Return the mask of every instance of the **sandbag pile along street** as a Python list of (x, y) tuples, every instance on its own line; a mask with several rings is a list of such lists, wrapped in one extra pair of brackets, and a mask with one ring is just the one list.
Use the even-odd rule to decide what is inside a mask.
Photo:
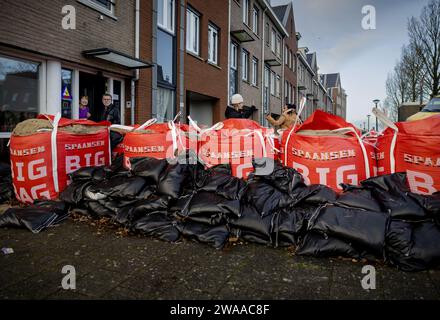
[[(294, 125), (279, 135), (249, 119), (229, 119), (210, 127), (199, 127), (190, 119), (190, 125), (169, 122), (161, 125), (152, 119), (142, 125), (109, 127), (109, 123), (64, 119), (59, 116), (42, 115), (37, 119), (19, 124), (11, 137), (11, 167), (0, 167), (1, 183), (0, 204), (14, 197), (29, 207), (9, 208), (0, 218), (0, 226), (22, 227), (36, 233), (63, 221), (71, 211), (96, 219), (106, 218), (130, 231), (172, 242), (189, 239), (220, 249), (237, 240), (275, 247), (294, 246), (296, 254), (323, 257), (345, 257), (385, 262), (405, 271), (420, 271), (440, 265), (440, 195), (439, 189), (440, 166), (435, 165), (439, 160), (440, 116), (411, 123), (389, 123), (387, 130), (375, 137), (361, 136), (360, 130), (341, 118), (318, 110), (301, 125)], [(424, 149), (424, 140), (430, 147)]]

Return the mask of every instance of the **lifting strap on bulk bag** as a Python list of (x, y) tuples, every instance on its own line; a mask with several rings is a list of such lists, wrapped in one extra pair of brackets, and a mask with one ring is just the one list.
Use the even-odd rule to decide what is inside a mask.
[(395, 173), (396, 163), (395, 157), (394, 153), (396, 145), (397, 137), (399, 130), (397, 126), (380, 110), (377, 108), (372, 108), (372, 113), (387, 126), (391, 128), (394, 132), (391, 144), (390, 151), (390, 167), (391, 173)]

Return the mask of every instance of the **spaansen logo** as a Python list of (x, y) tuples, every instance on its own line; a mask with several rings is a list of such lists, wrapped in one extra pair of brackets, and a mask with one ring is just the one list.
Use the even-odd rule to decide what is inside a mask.
[(10, 149), (10, 154), (14, 156), (23, 156), (32, 155), (36, 154), (43, 153), (46, 151), (44, 146), (39, 146), (37, 147), (25, 149)]
[(73, 144), (65, 144), (65, 150), (78, 150), (82, 149), (93, 148), (103, 146), (105, 145), (105, 141), (99, 140), (101, 141), (93, 141), (81, 143)]
[(292, 154), (295, 156), (302, 158), (311, 160), (324, 161), (341, 159), (348, 158), (352, 158), (356, 157), (356, 153), (354, 149), (336, 151), (330, 152), (311, 152), (298, 149), (294, 148), (292, 148)]

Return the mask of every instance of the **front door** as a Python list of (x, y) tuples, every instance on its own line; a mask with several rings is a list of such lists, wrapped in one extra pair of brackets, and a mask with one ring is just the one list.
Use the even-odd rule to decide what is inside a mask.
[[(104, 108), (102, 104), (102, 96), (106, 91), (106, 78), (101, 75), (90, 74), (84, 72), (80, 72), (79, 81), (79, 102), (82, 96), (87, 96), (89, 103), (89, 111), (91, 115), (90, 120), (97, 121), (103, 120)], [(77, 108), (80, 106), (76, 106)]]

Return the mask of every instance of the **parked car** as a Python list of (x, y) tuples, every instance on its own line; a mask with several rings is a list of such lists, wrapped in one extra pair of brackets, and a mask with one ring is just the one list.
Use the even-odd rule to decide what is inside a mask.
[(440, 114), (440, 95), (436, 95), (438, 96), (433, 97), (425, 107), (419, 112), (407, 118), (407, 121), (413, 121), (422, 119), (435, 115)]

